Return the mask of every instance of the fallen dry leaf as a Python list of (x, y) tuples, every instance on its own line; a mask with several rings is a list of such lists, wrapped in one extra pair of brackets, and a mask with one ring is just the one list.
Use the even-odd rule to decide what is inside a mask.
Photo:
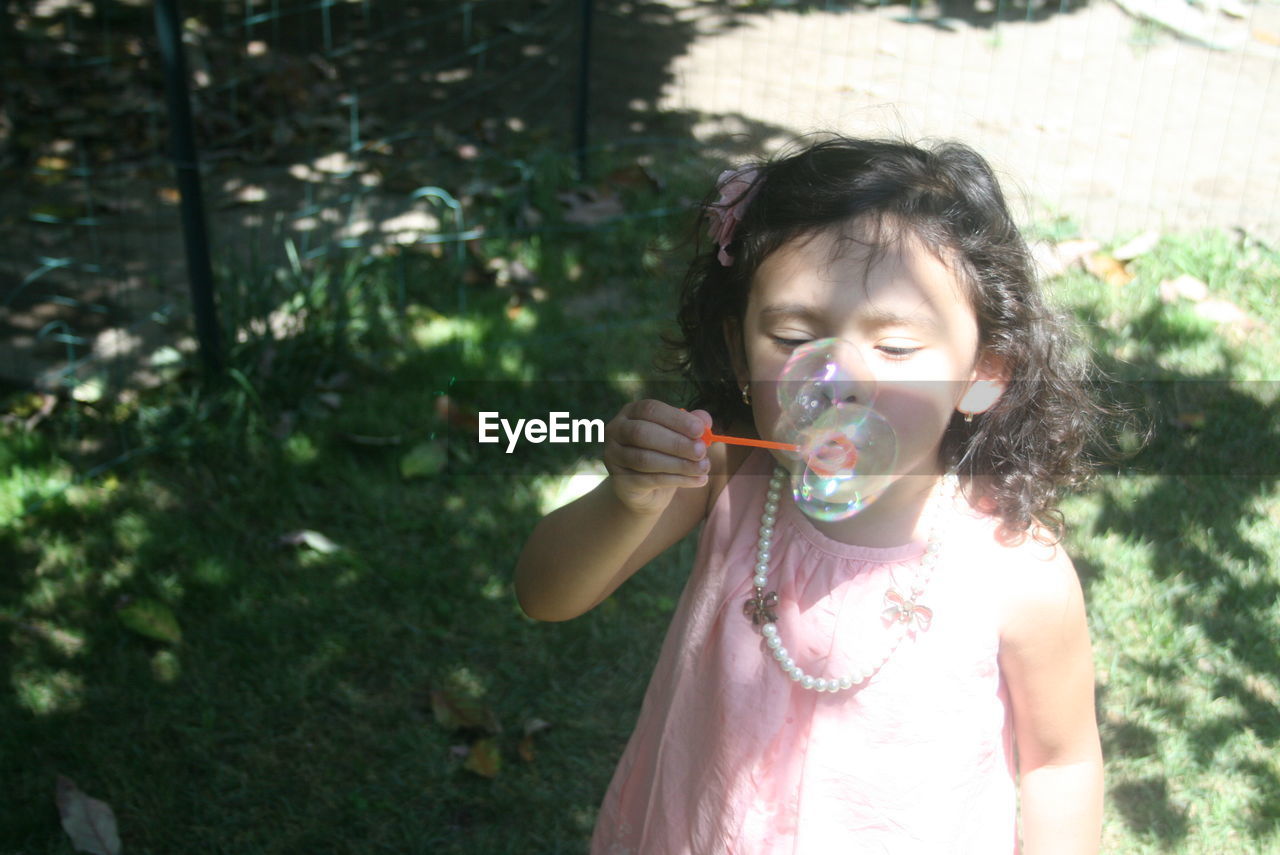
[(449, 428), (461, 430), (471, 434), (475, 434), (479, 425), (477, 413), (472, 409), (462, 405), (446, 393), (436, 397), (434, 404), (434, 409), (436, 416), (445, 422)]
[(56, 783), (56, 801), (64, 831), (68, 834), (76, 851), (91, 853), (95, 855), (119, 855), (121, 847), (115, 816), (110, 806), (106, 803), (88, 796), (69, 777), (58, 775)]
[(501, 733), (501, 727), (495, 713), (479, 701), (448, 690), (435, 689), (431, 691), (431, 706), (437, 724), (449, 731), (462, 730), (479, 730), (492, 734)]
[(493, 739), (480, 739), (472, 745), (463, 767), (486, 778), (496, 778), (501, 768), (501, 758), (497, 741)]
[(182, 639), (181, 627), (171, 609), (161, 602), (147, 598), (140, 598), (127, 601), (117, 611), (118, 618), (125, 627), (148, 638), (177, 645)]
[(1097, 251), (1101, 247), (1097, 241), (1079, 239), (1052, 243), (1045, 241), (1039, 241), (1033, 244), (1031, 248), (1033, 257), (1044, 276), (1048, 278), (1059, 276), (1075, 265), (1081, 264), (1086, 256)]
[(1126, 242), (1122, 245), (1112, 250), (1111, 256), (1122, 262), (1127, 262), (1146, 254), (1156, 247), (1160, 239), (1160, 233), (1154, 230), (1148, 230)]
[(551, 727), (550, 723), (538, 718), (531, 718), (524, 723), (523, 736), (517, 748), (519, 755), (526, 762), (531, 764), (535, 760), (534, 739), (535, 735)]
[(598, 191), (592, 188), (586, 188), (559, 194), (556, 196), (566, 207), (564, 218), (566, 222), (581, 225), (598, 225), (622, 215), (624, 211), (621, 201), (615, 195)]
[(662, 182), (657, 178), (642, 164), (632, 164), (612, 171), (604, 178), (607, 184), (617, 187), (628, 187), (656, 192), (660, 192), (663, 188)]
[(1184, 274), (1172, 279), (1162, 281), (1158, 287), (1159, 296), (1162, 302), (1169, 304), (1176, 302), (1180, 299), (1185, 299), (1197, 302), (1205, 300), (1208, 295), (1208, 285), (1190, 274)]
[(1129, 284), (1135, 277), (1122, 262), (1105, 253), (1097, 253), (1087, 256), (1084, 260), (1086, 270), (1095, 277), (1115, 287), (1122, 287)]

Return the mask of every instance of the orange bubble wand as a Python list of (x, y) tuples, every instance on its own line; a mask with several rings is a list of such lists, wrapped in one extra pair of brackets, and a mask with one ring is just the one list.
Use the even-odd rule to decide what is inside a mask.
[[(843, 469), (851, 469), (856, 463), (858, 455), (856, 447), (850, 439), (842, 434), (835, 434), (825, 438), (824, 442), (808, 456), (808, 466), (822, 477), (832, 477)], [(715, 434), (708, 425), (700, 438), (707, 445), (716, 442), (728, 444), (802, 453), (798, 444), (766, 440)]]
[(707, 425), (701, 437), (702, 441), (708, 445), (717, 442), (727, 444), (799, 452), (799, 445), (789, 443), (716, 434), (712, 432), (711, 427)]

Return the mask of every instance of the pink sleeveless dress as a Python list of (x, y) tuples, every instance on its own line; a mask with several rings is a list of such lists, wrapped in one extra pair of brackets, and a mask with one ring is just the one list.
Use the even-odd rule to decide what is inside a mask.
[[(833, 694), (805, 690), (785, 676), (742, 610), (753, 591), (751, 577), (762, 507), (773, 462), (767, 453), (755, 453), (731, 478), (704, 525), (695, 566), (669, 629), (637, 723), (602, 805), (592, 842), (592, 855), (827, 855), (831, 853), (1017, 853), (1016, 792), (1008, 699), (998, 666), (998, 630), (985, 558), (993, 558), (995, 521), (956, 507), (945, 510), (943, 552), (920, 603), (934, 610), (931, 625), (905, 635), (890, 659), (863, 687)], [(883, 550), (844, 544), (824, 536), (784, 497), (774, 532), (769, 589), (779, 591), (779, 632), (798, 665), (814, 676), (841, 676), (875, 663), (894, 636), (881, 618), (887, 588), (907, 588), (925, 548), (922, 542)]]

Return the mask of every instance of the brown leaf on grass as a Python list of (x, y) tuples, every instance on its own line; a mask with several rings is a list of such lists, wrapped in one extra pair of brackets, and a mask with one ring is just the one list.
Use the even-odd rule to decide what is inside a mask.
[(621, 167), (610, 172), (605, 178), (606, 183), (615, 187), (626, 187), (656, 192), (660, 192), (663, 188), (662, 182), (656, 177), (643, 165), (639, 163)]
[(1088, 255), (1097, 251), (1100, 246), (1097, 241), (1077, 239), (1053, 243), (1042, 241), (1034, 243), (1031, 247), (1032, 255), (1045, 278), (1053, 278), (1064, 273), (1072, 267), (1081, 264)]
[(519, 755), (524, 762), (529, 763), (533, 763), (535, 759), (535, 753), (533, 743), (533, 736), (527, 735), (522, 738), (517, 748)]
[(59, 774), (56, 783), (56, 801), (64, 831), (68, 834), (76, 851), (91, 853), (95, 855), (118, 855), (122, 850), (115, 817), (111, 807), (106, 803), (88, 796), (69, 778)]
[(593, 188), (584, 188), (559, 194), (556, 196), (566, 207), (564, 218), (566, 222), (589, 226), (601, 224), (620, 216), (625, 212), (620, 199), (612, 193), (599, 191)]
[(434, 404), (435, 415), (444, 422), (451, 429), (461, 430), (471, 434), (475, 434), (479, 425), (477, 413), (472, 409), (461, 404), (446, 393), (436, 397)]
[(433, 714), (438, 724), (447, 730), (479, 730), (492, 734), (501, 733), (501, 727), (496, 715), (493, 711), (478, 701), (448, 690), (434, 689), (431, 693), (431, 703)]
[(1148, 230), (1112, 250), (1112, 257), (1122, 262), (1128, 262), (1148, 253), (1158, 245), (1161, 236), (1159, 232), (1154, 230)]
[(525, 721), (523, 732), (524, 734), (517, 748), (519, 755), (526, 762), (531, 764), (535, 760), (534, 739), (535, 735), (551, 727), (550, 723), (537, 718), (533, 718)]
[(1085, 257), (1085, 266), (1087, 271), (1097, 278), (1115, 287), (1122, 287), (1129, 284), (1135, 277), (1123, 263), (1110, 255), (1105, 253), (1096, 253)]
[(1162, 281), (1158, 287), (1159, 297), (1163, 303), (1170, 304), (1182, 299), (1198, 302), (1205, 300), (1208, 295), (1208, 286), (1201, 280), (1188, 274), (1184, 274), (1175, 278)]
[(117, 616), (124, 626), (136, 633), (152, 639), (173, 644), (181, 643), (182, 637), (181, 627), (171, 609), (161, 602), (147, 598), (138, 598), (125, 601), (118, 609)]
[(493, 739), (481, 739), (472, 744), (469, 754), (463, 765), (466, 769), (484, 777), (493, 779), (499, 774), (501, 767), (501, 756), (497, 741)]

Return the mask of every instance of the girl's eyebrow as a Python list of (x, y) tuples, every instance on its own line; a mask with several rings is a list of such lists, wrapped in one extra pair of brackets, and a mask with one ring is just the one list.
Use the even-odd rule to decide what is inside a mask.
[(820, 315), (814, 307), (799, 303), (782, 303), (764, 307), (761, 311), (761, 317), (766, 320), (773, 321), (793, 318), (808, 321), (815, 321), (820, 320)]
[(925, 311), (910, 313), (897, 311), (890, 308), (878, 307), (868, 307), (863, 310), (863, 319), (869, 326), (877, 328), (895, 326), (921, 328), (933, 330), (939, 327), (939, 320), (933, 313)]
[[(938, 328), (938, 320), (929, 312), (906, 313), (882, 306), (865, 306), (860, 311), (860, 320), (868, 326), (874, 328), (898, 326), (933, 329)], [(782, 303), (764, 307), (761, 311), (761, 318), (767, 322), (795, 319), (817, 323), (822, 320), (822, 315), (814, 306), (798, 303)]]

